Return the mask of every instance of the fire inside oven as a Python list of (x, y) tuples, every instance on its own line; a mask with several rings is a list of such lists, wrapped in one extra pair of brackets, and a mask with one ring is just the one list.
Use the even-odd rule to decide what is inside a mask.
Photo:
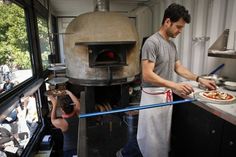
[(106, 44), (104, 45), (90, 45), (88, 46), (89, 50), (89, 66), (92, 67), (105, 67), (112, 66), (126, 66), (127, 64), (126, 59), (126, 55), (129, 50), (131, 46), (130, 44)]

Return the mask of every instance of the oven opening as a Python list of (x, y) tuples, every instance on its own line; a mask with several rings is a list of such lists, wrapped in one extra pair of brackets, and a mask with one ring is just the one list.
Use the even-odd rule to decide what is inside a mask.
[(101, 50), (98, 54), (96, 60), (95, 58), (95, 62), (98, 64), (104, 65), (102, 64), (110, 64), (108, 65), (115, 64), (119, 64), (121, 61), (122, 56), (118, 56), (120, 55), (116, 52), (112, 50), (108, 49), (105, 49)]
[(127, 66), (126, 56), (127, 54), (134, 45), (134, 42), (130, 43), (96, 43), (90, 44), (88, 45), (89, 53), (89, 66), (92, 67), (113, 67), (117, 66), (118, 67), (123, 66)]

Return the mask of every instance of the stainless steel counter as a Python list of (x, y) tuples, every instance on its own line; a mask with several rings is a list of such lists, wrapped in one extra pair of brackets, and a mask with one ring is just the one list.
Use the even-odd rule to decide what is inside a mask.
[[(236, 125), (236, 103), (226, 104), (216, 104), (203, 101), (199, 100), (195, 101), (193, 103), (200, 107), (225, 120), (235, 125)], [(191, 84), (193, 87), (195, 92), (198, 92), (203, 91), (202, 89), (198, 88), (198, 84), (197, 82), (189, 81), (185, 83), (187, 83)], [(218, 90), (224, 91), (233, 95), (236, 96), (236, 91), (231, 91), (224, 89), (226, 88), (220, 87), (220, 89)], [(195, 94), (192, 94), (187, 97), (188, 98), (192, 98), (194, 97), (193, 95)], [(177, 92), (176, 94), (180, 96)], [(186, 98), (185, 96), (184, 98)]]

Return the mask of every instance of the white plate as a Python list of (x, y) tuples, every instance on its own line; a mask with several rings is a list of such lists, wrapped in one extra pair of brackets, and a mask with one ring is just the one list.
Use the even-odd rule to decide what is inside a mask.
[(225, 88), (231, 90), (236, 90), (236, 82), (230, 81), (226, 81), (225, 83), (224, 81)]
[(65, 83), (70, 79), (63, 77), (56, 77), (51, 79), (48, 81), (48, 82), (53, 85)]

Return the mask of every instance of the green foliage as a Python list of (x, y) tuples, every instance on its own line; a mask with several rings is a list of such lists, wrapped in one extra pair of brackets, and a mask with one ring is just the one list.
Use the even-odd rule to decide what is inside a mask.
[(16, 66), (22, 69), (27, 69), (31, 68), (31, 62), (29, 54), (29, 46), (27, 37), (26, 26), (25, 14), (23, 8), (22, 8), (18, 6), (13, 3), (11, 5), (7, 5), (0, 3), (0, 64), (5, 64), (10, 62), (8, 61), (12, 61), (12, 63), (11, 64)]
[(19, 67), (16, 68), (21, 69), (30, 69), (31, 67), (31, 63), (30, 56), (28, 51), (24, 52), (23, 52), (19, 50), (15, 50), (13, 56), (16, 58), (13, 58), (13, 64)]
[[(0, 3), (0, 65), (5, 64), (9, 64), (7, 65), (15, 66), (20, 69), (28, 69), (32, 68), (31, 63), (30, 53), (29, 50), (29, 44), (27, 35), (26, 24), (26, 18), (25, 14), (24, 9), (20, 7), (13, 3), (10, 5), (6, 5), (2, 3)], [(50, 49), (48, 33), (47, 21), (41, 17), (37, 17), (37, 22), (39, 34), (40, 46), (41, 56), (43, 64), (43, 67), (45, 70), (48, 66), (48, 56), (50, 53)]]
[(27, 69), (31, 68), (31, 62), (29, 54), (29, 47), (26, 30), (26, 24), (24, 10), (15, 4), (7, 5), (0, 3), (0, 64), (5, 64), (10, 61), (12, 61), (12, 64), (17, 67), (21, 69)]
[(47, 69), (48, 65), (49, 67), (48, 58), (49, 53), (50, 55), (50, 50), (49, 39), (48, 32), (47, 21), (39, 16), (38, 15), (37, 20), (38, 28), (40, 44), (41, 57), (42, 61), (43, 69)]
[(43, 64), (43, 69), (47, 69), (49, 65), (48, 59), (48, 55), (51, 53), (48, 51), (43, 51), (45, 52), (41, 53), (41, 56)]
[(2, 42), (1, 40), (0, 45), (0, 65), (5, 64), (7, 64), (9, 56), (9, 52), (11, 51), (12, 47), (11, 46), (6, 44), (6, 42)]

